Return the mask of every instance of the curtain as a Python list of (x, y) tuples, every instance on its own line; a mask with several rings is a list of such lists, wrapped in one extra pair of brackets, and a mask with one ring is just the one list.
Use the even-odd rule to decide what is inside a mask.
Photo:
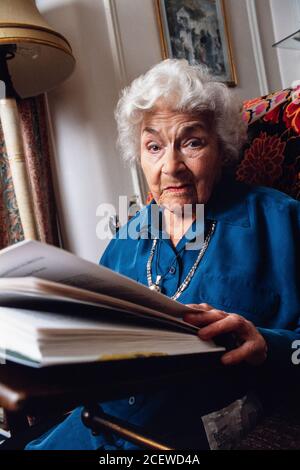
[[(59, 241), (55, 201), (52, 178), (51, 174), (49, 137), (47, 127), (47, 117), (45, 99), (44, 94), (40, 96), (19, 101), (18, 106), (20, 116), (26, 163), (33, 197), (34, 209), (40, 240), (47, 243), (55, 245), (59, 245)], [(11, 176), (2, 129), (0, 122), (0, 249), (24, 239), (24, 236), (20, 219)]]

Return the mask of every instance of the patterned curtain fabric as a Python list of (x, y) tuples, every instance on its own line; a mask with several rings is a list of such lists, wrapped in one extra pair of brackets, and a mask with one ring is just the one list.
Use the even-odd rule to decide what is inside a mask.
[[(48, 137), (45, 99), (44, 94), (40, 96), (23, 100), (18, 103), (20, 115), (26, 162), (33, 196), (34, 208), (39, 234), (41, 241), (51, 244), (59, 245), (58, 229), (57, 225), (54, 193), (51, 175), (49, 137)], [(2, 129), (0, 122), (0, 249), (24, 239), (24, 236), (20, 219), (11, 176)]]
[(248, 142), (244, 150), (243, 157), (236, 171), (236, 176), (238, 180), (251, 184), (269, 186), (287, 193), (296, 199), (300, 199), (300, 87), (293, 89), (286, 89), (244, 103), (243, 117), (248, 126)]

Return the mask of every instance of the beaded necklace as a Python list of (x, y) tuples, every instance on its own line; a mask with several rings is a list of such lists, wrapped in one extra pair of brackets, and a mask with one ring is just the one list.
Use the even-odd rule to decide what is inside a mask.
[[(187, 275), (173, 296), (171, 298), (176, 301), (181, 294), (188, 286), (198, 266), (206, 251), (212, 236), (215, 230), (216, 225), (216, 221), (212, 221), (206, 237), (197, 257), (197, 258)], [(158, 240), (157, 236), (153, 241), (153, 242), (149, 257), (147, 264), (147, 280), (149, 288), (158, 292), (161, 292), (161, 288), (160, 283), (162, 279), (163, 275), (157, 275), (155, 282), (153, 282), (152, 277), (152, 263)]]

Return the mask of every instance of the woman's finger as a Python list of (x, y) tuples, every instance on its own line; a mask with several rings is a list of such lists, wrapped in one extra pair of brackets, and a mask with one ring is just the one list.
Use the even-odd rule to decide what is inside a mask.
[(238, 364), (243, 361), (245, 361), (252, 365), (259, 365), (263, 363), (267, 357), (267, 348), (262, 346), (258, 341), (247, 341), (239, 347), (226, 353), (222, 356), (221, 360), (224, 365), (233, 365)]
[(186, 306), (192, 308), (190, 309), (194, 309), (204, 311), (208, 311), (214, 309), (214, 307), (206, 303), (201, 303), (199, 304), (186, 304)]
[(198, 333), (201, 339), (207, 340), (211, 339), (216, 336), (221, 334), (234, 332), (238, 333), (239, 337), (243, 339), (247, 339), (246, 337), (247, 333), (250, 328), (247, 321), (242, 317), (238, 315), (233, 314), (229, 314), (221, 319), (207, 326), (200, 329)]
[(183, 320), (196, 326), (202, 326), (210, 324), (215, 322), (225, 317), (226, 313), (216, 310), (211, 310), (210, 312), (196, 313), (197, 314), (192, 313), (190, 314), (188, 313), (183, 316)]

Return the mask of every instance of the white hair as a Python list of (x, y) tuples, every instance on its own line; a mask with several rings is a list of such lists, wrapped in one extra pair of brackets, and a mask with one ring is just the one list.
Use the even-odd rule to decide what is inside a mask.
[(158, 101), (170, 106), (173, 111), (195, 114), (199, 113), (199, 117), (204, 114), (211, 115), (213, 124), (218, 140), (223, 165), (232, 165), (238, 160), (241, 147), (246, 139), (246, 126), (241, 117), (242, 107), (240, 101), (227, 86), (213, 79), (206, 67), (199, 65), (191, 65), (185, 60), (167, 59), (154, 66), (145, 74), (134, 80), (131, 85), (123, 90), (116, 109), (115, 115), (118, 127), (118, 144), (124, 160), (132, 163), (140, 160), (140, 140), (141, 124), (144, 114), (153, 110)]

